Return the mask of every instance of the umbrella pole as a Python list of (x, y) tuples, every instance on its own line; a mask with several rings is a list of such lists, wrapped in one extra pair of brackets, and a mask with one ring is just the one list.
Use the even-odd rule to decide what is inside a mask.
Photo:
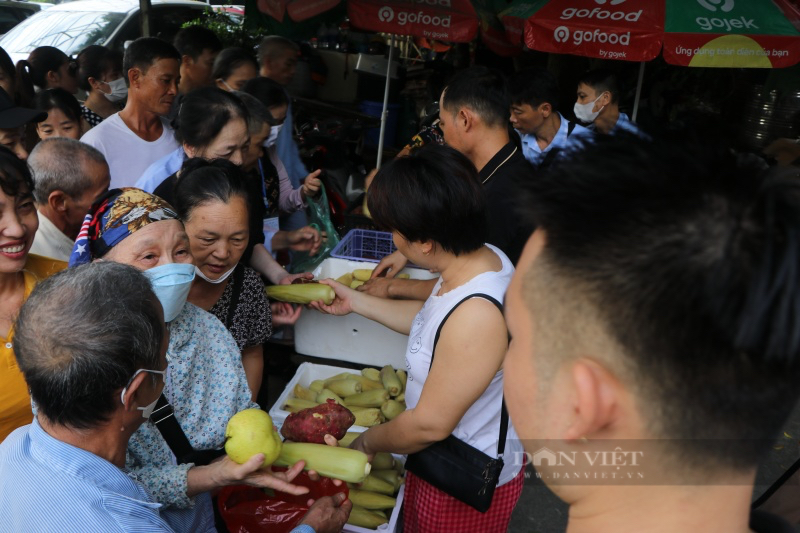
[(388, 102), (391, 77), (390, 78), (394, 49), (395, 39), (395, 35), (392, 34), (390, 43), (390, 47), (386, 75), (386, 79), (381, 120), (376, 168), (380, 170), (383, 152), (385, 131), (388, 115)]
[(640, 100), (643, 83), (644, 72), (645, 68), (645, 63), (643, 60), (640, 65), (634, 104), (632, 116), (632, 121), (636, 122)]

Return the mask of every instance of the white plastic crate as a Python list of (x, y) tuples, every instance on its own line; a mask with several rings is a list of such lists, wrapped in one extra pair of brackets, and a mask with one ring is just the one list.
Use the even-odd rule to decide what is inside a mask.
[[(328, 315), (306, 307), (295, 325), (295, 350), (300, 354), (376, 366), (390, 364), (397, 368), (405, 368), (404, 358), (409, 337), (396, 332), (376, 322), (353, 313), (345, 316)], [(313, 272), (316, 279), (335, 278), (357, 269), (375, 269), (376, 263), (327, 258)], [(405, 268), (400, 272), (409, 274), (412, 279), (430, 279), (437, 276), (427, 270), (416, 268)]]

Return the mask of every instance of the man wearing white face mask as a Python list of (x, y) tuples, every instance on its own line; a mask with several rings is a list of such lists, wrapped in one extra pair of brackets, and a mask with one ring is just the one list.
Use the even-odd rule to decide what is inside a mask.
[(610, 71), (603, 69), (597, 69), (585, 73), (579, 81), (577, 91), (577, 98), (574, 108), (574, 112), (577, 119), (584, 123), (589, 124), (588, 129), (604, 134), (613, 134), (620, 131), (625, 131), (636, 134), (640, 133), (639, 129), (629, 118), (625, 113), (621, 113), (619, 109), (619, 86), (616, 76)]
[(557, 81), (551, 73), (541, 68), (529, 68), (519, 72), (510, 80), (509, 89), (511, 99), (510, 122), (521, 138), (521, 146), (524, 157), (537, 169), (546, 169), (576, 140), (582, 135), (590, 135), (589, 131), (585, 128), (569, 121), (557, 111), (559, 92)]

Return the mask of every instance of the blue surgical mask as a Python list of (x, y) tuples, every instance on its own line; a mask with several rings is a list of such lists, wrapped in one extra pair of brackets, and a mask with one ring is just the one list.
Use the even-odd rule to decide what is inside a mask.
[(163, 307), (165, 322), (170, 322), (177, 317), (186, 302), (195, 274), (195, 266), (190, 263), (171, 263), (152, 268), (142, 273), (150, 279), (154, 292)]

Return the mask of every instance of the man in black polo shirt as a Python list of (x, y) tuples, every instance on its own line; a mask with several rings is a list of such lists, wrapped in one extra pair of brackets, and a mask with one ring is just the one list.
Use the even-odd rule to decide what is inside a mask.
[(440, 99), (440, 126), (446, 143), (466, 155), (479, 171), (479, 176), (486, 190), (489, 222), (489, 242), (503, 250), (512, 262), (516, 264), (527, 239), (533, 231), (533, 227), (525, 223), (518, 214), (515, 203), (518, 196), (514, 181), (533, 179), (534, 169), (525, 159), (521, 151), (509, 138), (508, 119), (509, 100), (504, 81), (500, 74), (483, 67), (474, 67), (459, 72), (446, 87)]
[[(445, 88), (440, 99), (440, 126), (446, 144), (458, 150), (471, 160), (477, 169), (486, 191), (489, 227), (488, 242), (500, 248), (515, 265), (523, 248), (534, 227), (519, 216), (516, 203), (519, 197), (515, 183), (532, 179), (535, 171), (509, 137), (508, 112), (510, 103), (503, 76), (485, 67), (472, 67), (458, 73)], [(379, 296), (394, 298), (427, 299), (433, 286), (428, 280), (399, 280), (391, 279), (405, 266), (405, 258), (396, 252), (380, 262), (373, 273), (373, 278), (358, 289)], [(385, 277), (377, 277), (385, 271)]]

